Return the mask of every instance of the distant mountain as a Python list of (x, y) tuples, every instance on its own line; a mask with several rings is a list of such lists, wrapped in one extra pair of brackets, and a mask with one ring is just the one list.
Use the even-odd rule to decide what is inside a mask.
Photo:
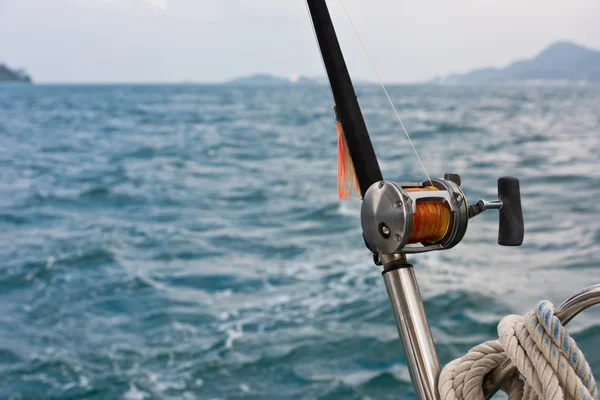
[(320, 80), (310, 78), (300, 75), (295, 74), (287, 78), (274, 76), (269, 74), (256, 74), (253, 75), (235, 78), (224, 83), (228, 85), (251, 86), (276, 86), (299, 85), (313, 85), (320, 84)]
[(583, 47), (573, 43), (562, 41), (553, 44), (546, 48), (534, 58), (515, 62), (504, 68), (487, 68), (477, 69), (465, 74), (459, 74), (451, 75), (445, 78), (438, 78), (432, 83), (445, 84), (487, 84), (511, 82), (593, 82), (600, 83), (600, 51)]
[(21, 70), (13, 70), (9, 68), (5, 64), (0, 64), (0, 83), (7, 82), (17, 82), (30, 83), (32, 82), (31, 78), (25, 71)]

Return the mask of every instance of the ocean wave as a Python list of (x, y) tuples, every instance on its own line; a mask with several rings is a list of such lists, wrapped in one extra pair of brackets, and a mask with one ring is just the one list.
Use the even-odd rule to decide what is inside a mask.
[[(327, 87), (286, 89), (191, 85), (50, 87), (37, 85), (25, 91), (9, 88), (0, 92), (0, 137), (4, 144), (0, 150), (0, 305), (0, 397), (173, 399), (238, 398), (401, 398), (414, 396), (380, 268), (374, 266), (361, 237), (359, 200), (338, 201), (336, 190), (336, 137)], [(596, 280), (600, 231), (595, 223), (600, 177), (597, 169), (600, 91), (596, 88), (390, 86), (390, 92), (431, 176), (459, 172), (469, 201), (495, 198), (497, 176), (514, 175), (520, 177), (526, 230), (524, 245), (519, 249), (497, 247), (497, 215), (486, 213), (471, 222), (464, 242), (449, 251), (412, 257), (441, 362), (448, 362), (478, 343), (496, 337), (496, 325), (505, 314), (526, 312), (543, 298), (558, 303)], [(384, 176), (406, 182), (426, 179), (385, 97), (376, 87), (359, 87), (360, 100)], [(593, 346), (600, 324), (600, 312), (591, 309), (569, 324), (593, 368), (600, 368), (600, 355)]]

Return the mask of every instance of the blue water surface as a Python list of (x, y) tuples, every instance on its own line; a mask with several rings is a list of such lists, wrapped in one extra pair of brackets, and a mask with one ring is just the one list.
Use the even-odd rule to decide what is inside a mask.
[[(386, 399), (415, 397), (380, 272), (362, 243), (359, 200), (338, 201), (336, 186), (336, 137), (328, 87), (247, 87), (186, 85), (130, 86), (0, 86), (0, 399)], [(527, 235), (521, 248), (504, 248), (496, 245), (497, 213), (489, 212), (472, 221), (464, 241), (452, 250), (413, 257), (441, 363), (447, 363), (478, 343), (496, 337), (496, 325), (505, 314), (526, 312), (544, 298), (557, 304), (584, 287), (600, 281), (600, 87), (467, 87), (397, 86), (389, 90), (431, 176), (459, 172), (468, 201), (494, 198), (499, 175), (520, 177)], [(380, 87), (359, 86), (357, 92), (385, 178), (403, 181), (426, 179)], [(593, 368), (600, 372), (600, 310), (589, 310), (568, 325)]]

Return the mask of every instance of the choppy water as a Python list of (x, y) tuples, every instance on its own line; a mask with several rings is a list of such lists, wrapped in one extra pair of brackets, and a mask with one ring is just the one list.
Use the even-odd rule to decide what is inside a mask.
[[(328, 88), (240, 88), (212, 86), (0, 86), (0, 398), (27, 399), (50, 398), (130, 399), (411, 398), (412, 388), (381, 276), (362, 243), (358, 201), (339, 202), (336, 196), (336, 140)], [(440, 356), (444, 363), (463, 354), (469, 347), (495, 336), (497, 321), (507, 313), (524, 313), (542, 298), (558, 303), (587, 285), (600, 282), (600, 87), (553, 88), (531, 87), (459, 88), (461, 87), (391, 87), (391, 92), (430, 173), (437, 177), (448, 171), (460, 173), (468, 199), (494, 198), (497, 176), (514, 175), (521, 179), (526, 228), (525, 245), (518, 249), (496, 246), (497, 216), (492, 211), (472, 222), (464, 242), (453, 250), (413, 258)], [(425, 179), (379, 88), (361, 87), (358, 94), (386, 177), (405, 181)], [(571, 328), (596, 372), (600, 371), (600, 310), (592, 310), (573, 321)]]

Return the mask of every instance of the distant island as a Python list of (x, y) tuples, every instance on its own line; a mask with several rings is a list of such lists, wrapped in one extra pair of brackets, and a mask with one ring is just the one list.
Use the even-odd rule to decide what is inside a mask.
[[(329, 85), (328, 77), (324, 76), (309, 77), (304, 75), (294, 74), (288, 77), (284, 77), (263, 73), (260, 74), (256, 74), (234, 78), (223, 83), (226, 85), (252, 86), (295, 86), (322, 85)], [(364, 79), (356, 78), (358, 79), (353, 79), (353, 84), (358, 86), (361, 85), (369, 85), (373, 83)]]
[(553, 83), (585, 82), (590, 83), (600, 83), (600, 51), (583, 47), (570, 42), (562, 41), (550, 45), (535, 57), (530, 59), (514, 62), (504, 68), (487, 68), (477, 69), (465, 74), (457, 74), (435, 79), (430, 83), (439, 84), (492, 84), (512, 82)]
[(311, 78), (301, 75), (295, 74), (288, 77), (280, 77), (268, 74), (255, 74), (247, 76), (237, 77), (224, 83), (228, 85), (251, 86), (275, 86), (302, 85), (300, 86), (309, 85), (317, 85), (325, 82), (326, 81), (315, 78)]
[(32, 83), (31, 77), (23, 70), (13, 70), (4, 64), (0, 64), (0, 83), (11, 82)]
[[(502, 68), (480, 68), (464, 74), (453, 74), (448, 76), (436, 78), (426, 83), (443, 85), (450, 84), (466, 85), (515, 83), (522, 84), (547, 84), (600, 83), (600, 51), (582, 46), (568, 41), (559, 41), (548, 46), (533, 58), (514, 62)], [(314, 78), (296, 74), (289, 77), (281, 77), (268, 74), (257, 74), (235, 78), (223, 83), (227, 85), (252, 86), (293, 86), (320, 85), (329, 83), (325, 77)], [(373, 82), (355, 80), (354, 85), (369, 84)]]

